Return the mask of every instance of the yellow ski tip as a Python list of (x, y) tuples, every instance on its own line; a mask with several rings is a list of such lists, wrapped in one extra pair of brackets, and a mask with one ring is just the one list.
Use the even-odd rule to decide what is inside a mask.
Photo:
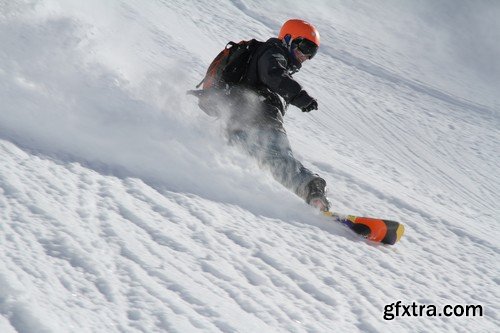
[(403, 235), (405, 231), (405, 228), (403, 224), (399, 224), (399, 225), (396, 231), (396, 235), (397, 235), (395, 243), (399, 241)]

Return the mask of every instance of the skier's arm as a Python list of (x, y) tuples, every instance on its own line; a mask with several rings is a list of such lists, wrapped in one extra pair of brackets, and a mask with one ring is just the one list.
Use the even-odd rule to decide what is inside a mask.
[(311, 103), (314, 99), (308, 95), (306, 91), (302, 89), (301, 85), (292, 78), (287, 69), (287, 61), (282, 53), (275, 49), (270, 49), (261, 56), (258, 62), (258, 72), (260, 80), (269, 88), (283, 97), (287, 103), (290, 103), (302, 109)]

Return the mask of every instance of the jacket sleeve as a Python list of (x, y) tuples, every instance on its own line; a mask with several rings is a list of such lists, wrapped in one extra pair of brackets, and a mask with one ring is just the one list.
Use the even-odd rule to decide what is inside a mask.
[(287, 60), (283, 54), (276, 48), (270, 48), (262, 54), (258, 61), (258, 73), (260, 81), (270, 89), (283, 97), (287, 103), (290, 103), (294, 98), (298, 96), (302, 89), (301, 85), (292, 78), (287, 69)]

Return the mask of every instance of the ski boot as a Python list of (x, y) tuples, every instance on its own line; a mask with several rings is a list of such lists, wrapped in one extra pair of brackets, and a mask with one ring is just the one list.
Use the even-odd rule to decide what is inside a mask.
[(326, 196), (326, 181), (319, 177), (312, 179), (305, 187), (307, 195), (306, 198), (306, 202), (310, 205), (324, 212), (329, 211), (330, 207), (330, 203)]

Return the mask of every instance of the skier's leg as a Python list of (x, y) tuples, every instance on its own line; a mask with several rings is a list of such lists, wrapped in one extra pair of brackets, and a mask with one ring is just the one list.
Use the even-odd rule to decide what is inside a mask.
[(256, 158), (260, 164), (269, 168), (274, 178), (284, 186), (292, 191), (309, 203), (322, 210), (328, 210), (329, 203), (325, 195), (326, 182), (320, 177), (305, 167), (294, 156), (290, 144), (283, 126), (282, 114), (277, 106), (266, 103), (259, 103), (254, 100), (250, 103), (246, 103), (252, 95), (247, 94), (235, 109), (235, 115), (228, 127), (229, 142), (241, 147), (248, 153)]
[(264, 128), (254, 128), (245, 130), (235, 131), (231, 137), (231, 142), (243, 148), (247, 153), (256, 158), (260, 165), (268, 168), (276, 180), (284, 186), (295, 193), (307, 202), (321, 210), (328, 210), (329, 204), (325, 194), (326, 182), (320, 177), (307, 168), (299, 161), (295, 158), (291, 149), (290, 144), (285, 132), (273, 127), (268, 127)]
[(306, 184), (318, 176), (302, 165), (302, 163), (295, 158), (291, 149), (288, 138), (284, 132), (274, 129), (266, 129), (260, 131), (260, 149), (258, 158), (261, 163), (269, 168), (275, 179), (286, 187), (293, 191), (300, 196), (303, 197), (301, 189)]
[(273, 129), (269, 131), (264, 130), (260, 137), (265, 140), (261, 141), (263, 149), (259, 161), (270, 168), (271, 172), (276, 180), (302, 198), (308, 203), (316, 207), (321, 210), (329, 210), (329, 203), (326, 197), (326, 181), (304, 166), (293, 154), (289, 141), (285, 132), (278, 129)]

